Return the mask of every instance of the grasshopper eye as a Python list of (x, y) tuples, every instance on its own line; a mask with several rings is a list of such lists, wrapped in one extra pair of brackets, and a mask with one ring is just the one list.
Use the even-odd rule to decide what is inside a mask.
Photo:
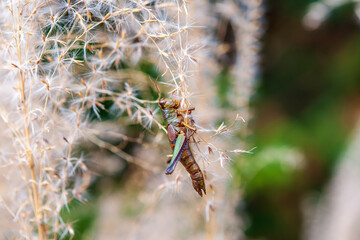
[(159, 105), (162, 107), (164, 107), (166, 105), (167, 101), (164, 99), (160, 99), (159, 101)]

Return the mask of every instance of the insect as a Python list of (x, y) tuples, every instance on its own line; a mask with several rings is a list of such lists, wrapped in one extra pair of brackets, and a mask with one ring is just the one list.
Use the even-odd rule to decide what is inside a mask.
[(192, 179), (192, 183), (193, 187), (198, 194), (202, 197), (203, 193), (206, 194), (206, 192), (204, 176), (201, 170), (194, 157), (189, 144), (189, 140), (194, 133), (195, 133), (196, 129), (193, 125), (194, 122), (190, 114), (183, 114), (186, 113), (191, 113), (194, 109), (194, 108), (182, 110), (180, 108), (180, 104), (178, 100), (168, 98), (166, 99), (162, 97), (159, 101), (159, 106), (161, 110), (163, 118), (167, 125), (168, 139), (169, 137), (170, 144), (173, 150), (173, 155), (169, 165), (165, 172), (166, 175), (172, 174), (175, 169), (178, 162), (180, 161), (187, 171)]

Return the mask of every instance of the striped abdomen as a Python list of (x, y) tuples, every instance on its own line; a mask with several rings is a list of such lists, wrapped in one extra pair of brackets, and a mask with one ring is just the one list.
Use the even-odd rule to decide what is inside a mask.
[[(202, 172), (193, 155), (188, 142), (186, 142), (186, 144), (181, 156), (180, 161), (185, 168), (189, 174), (192, 180), (192, 184), (197, 193), (202, 197), (202, 190), (206, 195), (206, 191), (204, 177)], [(174, 143), (171, 143), (171, 146), (174, 147)], [(175, 143), (176, 139), (174, 142)]]

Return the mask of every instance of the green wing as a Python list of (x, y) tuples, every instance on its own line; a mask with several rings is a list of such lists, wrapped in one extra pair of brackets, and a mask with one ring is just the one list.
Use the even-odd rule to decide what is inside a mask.
[(176, 141), (172, 158), (169, 166), (166, 170), (165, 173), (168, 174), (172, 174), (175, 169), (177, 162), (179, 161), (185, 146), (187, 141), (187, 140), (183, 133), (179, 134)]

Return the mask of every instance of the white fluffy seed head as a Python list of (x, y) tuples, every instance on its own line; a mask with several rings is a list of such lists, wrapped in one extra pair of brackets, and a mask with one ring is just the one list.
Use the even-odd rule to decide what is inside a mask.
[[(126, 120), (120, 120), (115, 125), (120, 123), (125, 125), (135, 121), (151, 131), (155, 128), (164, 129), (157, 115), (157, 103), (142, 96), (152, 84), (137, 68), (140, 62), (147, 61), (157, 65), (161, 74), (171, 92), (171, 96), (181, 102), (182, 108), (190, 108), (196, 87), (194, 79), (198, 78), (199, 62), (196, 57), (197, 51), (206, 44), (203, 38), (194, 37), (190, 34), (198, 31), (189, 12), (188, 2), (184, 1), (154, 1), (150, 4), (140, 0), (126, 1), (100, 1), (90, 0), (68, 1), (50, 1), (42, 0), (33, 2), (19, 1), (0, 1), (0, 58), (0, 129), (6, 129), (0, 132), (0, 168), (2, 184), (0, 196), (4, 196), (0, 203), (16, 224), (12, 224), (9, 233), (12, 237), (40, 238), (62, 233), (59, 237), (65, 237), (68, 233), (72, 236), (75, 230), (61, 219), (60, 211), (73, 198), (81, 198), (81, 194), (89, 183), (89, 171), (85, 164), (88, 156), (78, 151), (78, 146), (87, 141), (114, 152), (119, 156), (150, 171), (161, 174), (159, 169), (122, 152), (101, 138), (106, 130), (102, 128), (94, 129), (94, 118), (100, 120), (104, 111), (115, 119), (126, 114)], [(224, 176), (215, 168), (210, 166), (217, 162), (226, 163), (229, 159), (222, 148), (210, 145), (216, 154), (207, 154), (209, 145), (205, 145), (194, 151), (200, 160), (199, 165), (216, 180)], [(187, 174), (183, 170), (175, 180), (165, 184), (163, 190), (168, 188), (178, 191), (187, 178)], [(199, 127), (199, 131), (211, 135), (221, 134), (219, 128), (213, 131)], [(196, 122), (201, 125), (215, 119), (206, 116), (207, 121), (198, 121), (195, 115)], [(255, 59), (251, 52), (242, 59)], [(254, 72), (250, 72), (245, 78), (250, 82)], [(138, 141), (125, 136), (120, 136), (125, 141)], [(194, 104), (200, 116), (204, 116), (204, 112)], [(154, 143), (158, 143), (161, 135), (157, 134)], [(105, 102), (111, 102), (111, 107), (105, 107)], [(254, 65), (255, 60), (247, 63), (250, 67)], [(219, 156), (219, 161), (211, 160), (215, 156)], [(207, 204), (208, 213), (211, 205)], [(205, 62), (201, 65), (209, 67)], [(105, 133), (110, 136), (110, 130)]]

